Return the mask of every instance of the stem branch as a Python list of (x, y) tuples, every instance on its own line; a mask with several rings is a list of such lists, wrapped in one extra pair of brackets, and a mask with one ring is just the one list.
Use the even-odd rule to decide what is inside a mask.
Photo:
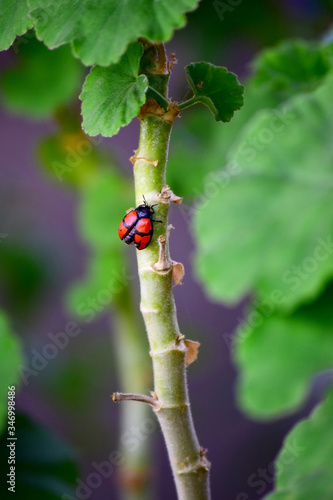
[(132, 393), (122, 393), (116, 392), (112, 394), (112, 399), (114, 402), (127, 401), (129, 400), (142, 402), (148, 404), (154, 408), (155, 410), (159, 410), (160, 406), (160, 404), (157, 398), (152, 396), (150, 397), (145, 395)]

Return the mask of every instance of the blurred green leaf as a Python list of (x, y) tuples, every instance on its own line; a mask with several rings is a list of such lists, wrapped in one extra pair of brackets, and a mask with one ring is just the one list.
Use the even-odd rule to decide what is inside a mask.
[(97, 173), (90, 183), (83, 188), (81, 193), (82, 199), (79, 215), (79, 227), (85, 241), (96, 251), (105, 251), (113, 248), (118, 249), (122, 249), (123, 242), (119, 239), (117, 231), (120, 223), (131, 203), (133, 186), (123, 177), (115, 171), (108, 171), (104, 170)]
[(0, 50), (5, 50), (9, 48), (17, 35), (21, 35), (33, 26), (33, 20), (28, 16), (29, 10), (27, 0), (4, 0), (1, 2), (0, 19)]
[(5, 425), (7, 416), (8, 391), (8, 387), (14, 385), (17, 391), (18, 388), (19, 376), (18, 368), (23, 362), (20, 343), (18, 339), (12, 331), (9, 321), (4, 313), (0, 310), (0, 378), (1, 382), (0, 389), (0, 432)]
[(101, 313), (107, 311), (114, 300), (115, 295), (119, 295), (133, 278), (127, 271), (121, 249), (114, 249), (104, 252), (98, 252), (92, 255), (89, 260), (85, 278), (78, 282), (71, 285), (66, 294), (66, 304), (70, 314), (75, 316), (88, 323), (92, 321)]
[(129, 46), (126, 52), (118, 63), (106, 68), (96, 66), (92, 69), (85, 82), (80, 97), (82, 103), (83, 127), (86, 133), (92, 136), (100, 134), (106, 137), (110, 137), (118, 133), (120, 128), (129, 124), (135, 116), (139, 113), (140, 107), (145, 101), (145, 95), (148, 85), (148, 81), (145, 75), (138, 75), (140, 59), (143, 52), (142, 46), (138, 41)]
[(77, 188), (90, 182), (101, 162), (100, 156), (89, 138), (81, 131), (75, 131), (71, 132), (60, 130), (59, 132), (46, 138), (39, 143), (38, 147), (38, 151), (42, 166), (44, 167), (48, 175), (52, 177), (55, 182), (64, 182), (73, 187)]
[(217, 121), (229, 122), (233, 116), (235, 111), (240, 109), (244, 103), (243, 95), (244, 91), (244, 87), (239, 84), (237, 77), (234, 73), (229, 72), (225, 67), (218, 67), (206, 62), (192, 63), (185, 68), (187, 77), (194, 93), (194, 101), (201, 102), (207, 106), (213, 114)]
[(132, 197), (132, 185), (123, 177), (114, 171), (104, 171), (97, 172), (92, 181), (81, 189), (81, 202), (79, 214), (79, 226), (82, 237), (92, 250), (92, 254), (89, 259), (87, 272), (85, 278), (72, 286), (67, 292), (66, 301), (70, 313), (80, 317), (84, 320), (90, 322), (100, 313), (108, 308), (114, 297), (119, 295), (133, 277), (127, 273), (124, 261), (124, 244), (119, 238), (117, 230), (120, 223), (130, 205)]
[(332, 470), (333, 466), (333, 392), (331, 391), (323, 402), (308, 418), (296, 425), (286, 438), (283, 448), (276, 461), (277, 472), (276, 485), (276, 491), (264, 498), (268, 500), (331, 500), (333, 496)]
[[(63, 494), (74, 495), (74, 489), (75, 481), (78, 476), (78, 471), (74, 462), (74, 452), (61, 439), (46, 428), (24, 415), (17, 413), (16, 418), (16, 461), (15, 465), (16, 473), (16, 483), (15, 494), (18, 499), (51, 500), (58, 500)], [(4, 435), (0, 455), (4, 471), (8, 468), (7, 460), (6, 435)], [(0, 491), (5, 499), (8, 492), (6, 482), (2, 480)]]
[(246, 87), (246, 95), (244, 105), (234, 116), (230, 123), (216, 125), (209, 114), (199, 106), (195, 106), (186, 111), (180, 121), (175, 122), (174, 131), (170, 145), (170, 154), (167, 173), (169, 183), (175, 191), (192, 200), (196, 203), (209, 187), (209, 179), (204, 179), (207, 173), (222, 169), (226, 163), (226, 156), (241, 130), (259, 109), (267, 107), (275, 107), (277, 102), (272, 94), (264, 94), (249, 83)]
[[(238, 330), (234, 345), (235, 349), (235, 359), (241, 374), (238, 383), (238, 396), (240, 405), (246, 413), (256, 418), (271, 418), (293, 410), (303, 402), (309, 391), (313, 376), (320, 371), (333, 368), (333, 321), (332, 310), (333, 286), (330, 286), (326, 291), (315, 303), (299, 309), (289, 316), (283, 316), (274, 312), (276, 305), (267, 299), (250, 312), (248, 317)], [(260, 326), (250, 326), (257, 323)]]
[(332, 132), (333, 114), (329, 105), (333, 89), (333, 78), (329, 77), (314, 93), (295, 97), (280, 109), (260, 111), (243, 130), (228, 156), (228, 163), (225, 171), (230, 181), (221, 185), (216, 180), (214, 192), (195, 211), (194, 226), (198, 247), (196, 259), (196, 270), (209, 295), (214, 299), (229, 302), (238, 300), (253, 289), (262, 297), (269, 295), (277, 287), (285, 298), (281, 307), (288, 310), (303, 301), (315, 297), (333, 274), (332, 246), (333, 213), (330, 209), (333, 184), (331, 161), (333, 150)]
[(50, 0), (46, 3), (42, 0), (29, 0), (32, 15), (36, 20), (36, 27), (38, 38), (44, 40), (49, 47), (53, 48), (68, 42), (73, 42), (74, 51), (86, 65), (98, 64), (104, 66), (117, 62), (129, 43), (141, 37), (154, 41), (166, 41), (170, 39), (175, 29), (184, 26), (186, 21), (184, 14), (197, 6), (199, 0), (161, 0), (157, 1), (149, 0), (122, 2), (115, 0), (100, 0), (97, 9), (95, 0), (82, 0), (78, 3), (65, 0)]
[(258, 86), (264, 87), (271, 92), (275, 92), (281, 96), (281, 99), (285, 99), (300, 91), (308, 91), (313, 89), (330, 70), (331, 66), (330, 62), (326, 54), (326, 49), (319, 44), (313, 44), (300, 40), (289, 40), (281, 43), (275, 47), (265, 50), (257, 57), (252, 66), (252, 69), (254, 74), (253, 83)]
[(25, 316), (33, 311), (34, 307), (43, 290), (46, 280), (46, 270), (38, 256), (34, 255), (25, 247), (15, 246), (7, 242), (4, 244), (0, 245), (0, 289), (5, 298), (6, 309), (8, 309), (13, 317), (20, 318)]
[[(202, 181), (205, 175), (211, 170), (215, 170), (219, 168), (222, 155), (218, 150), (218, 145), (223, 143), (223, 139), (218, 143), (215, 133), (217, 126), (208, 113), (200, 106), (196, 106), (187, 110), (181, 118), (181, 120), (175, 122), (170, 148), (167, 171), (167, 182), (172, 188), (174, 192), (189, 199), (192, 199), (201, 194), (202, 185)], [(220, 131), (221, 137), (223, 138), (223, 131)]]
[[(66, 407), (68, 411), (78, 414), (85, 411), (85, 424), (81, 429), (81, 433), (85, 434), (85, 429), (88, 422), (93, 426), (96, 422), (96, 409), (95, 405), (98, 401), (105, 400), (105, 390), (108, 386), (110, 380), (110, 376), (115, 376), (115, 363), (112, 362), (117, 354), (110, 352), (110, 340), (109, 335), (105, 335), (106, 332), (99, 332), (95, 330), (93, 335), (81, 336), (79, 349), (73, 345), (70, 354), (63, 362), (57, 371), (57, 376), (51, 371), (47, 371), (43, 380), (43, 386), (45, 391), (52, 393), (52, 399), (54, 404)], [(98, 433), (98, 441), (103, 440), (105, 430), (99, 428), (99, 433), (93, 432), (90, 436), (90, 441), (94, 441)], [(109, 307), (106, 312), (109, 314)]]
[[(170, 146), (170, 158), (168, 164), (168, 182), (176, 192), (193, 200), (195, 204), (200, 201), (201, 195), (206, 196), (205, 191), (209, 192), (212, 178), (214, 174), (203, 180), (207, 173), (222, 169), (227, 164), (227, 155), (242, 129), (253, 117), (260, 110), (266, 108), (274, 108), (296, 93), (314, 90), (328, 73), (329, 59), (327, 54), (328, 48), (321, 45), (303, 41), (296, 41), (291, 40), (264, 51), (256, 57), (252, 66), (252, 74), (246, 83), (244, 106), (234, 116), (230, 123), (216, 125), (200, 107), (195, 107), (185, 113), (181, 120), (176, 122), (174, 126), (174, 132)], [(268, 64), (272, 60), (280, 72), (284, 82), (283, 91), (276, 83), (276, 73), (272, 85), (265, 77), (269, 70)], [(296, 81), (290, 66), (284, 69), (284, 64), (293, 60), (298, 45), (303, 57), (293, 62), (297, 78), (301, 79), (303, 74), (304, 80)], [(313, 58), (311, 67), (306, 56), (308, 52)], [(309, 70), (313, 66), (319, 68), (314, 74)]]
[(69, 47), (65, 46), (51, 52), (45, 45), (31, 37), (21, 44), (18, 53), (18, 62), (16, 66), (5, 71), (1, 76), (0, 84), (4, 103), (10, 110), (39, 118), (44, 118), (54, 113), (57, 108), (73, 99), (78, 94), (82, 78), (82, 66), (72, 55)]

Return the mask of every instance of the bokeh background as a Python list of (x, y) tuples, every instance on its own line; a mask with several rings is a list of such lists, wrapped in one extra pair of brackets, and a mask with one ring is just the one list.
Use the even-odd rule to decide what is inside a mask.
[[(30, 367), (33, 359), (49, 341), (49, 333), (61, 333), (69, 322), (75, 321), (81, 331), (37, 373), (31, 374), (21, 383), (17, 397), (17, 409), (31, 420), (30, 424), (22, 422), (22, 427), (43, 425), (58, 437), (47, 437), (36, 428), (32, 442), (37, 454), (52, 462), (52, 449), (66, 457), (72, 455), (78, 465), (78, 476), (84, 480), (95, 469), (91, 463), (105, 461), (111, 452), (119, 449), (119, 434), (126, 432), (126, 422), (120, 427), (121, 409), (111, 401), (110, 395), (121, 386), (117, 363), (119, 351), (115, 343), (120, 320), (111, 304), (106, 303), (94, 320), (87, 322), (74, 316), (68, 305), (68, 290), (87, 275), (94, 248), (85, 241), (79, 223), (84, 202), (79, 181), (71, 185), (66, 174), (59, 180), (49, 166), (51, 154), (45, 142), (59, 133), (64, 122), (73, 121), (71, 135), (77, 141), (79, 108), (77, 99), (51, 117), (32, 118), (10, 110), (2, 97), (0, 132), (1, 167), (0, 174), (0, 231), (3, 235), (0, 247), (0, 287), (2, 307), (9, 315), (13, 328), (23, 343), (26, 367)], [(193, 254), (195, 246), (189, 218), (176, 206), (171, 209), (171, 223), (176, 228), (171, 237), (172, 257), (184, 264), (186, 272), (183, 284), (174, 289), (181, 330), (188, 337), (201, 343), (199, 358), (188, 370), (191, 405), (200, 442), (209, 449), (213, 498), (229, 500), (256, 500), (263, 497), (273, 487), (272, 463), (287, 432), (300, 417), (308, 414), (317, 399), (317, 386), (305, 405), (295, 414), (269, 423), (257, 422), (246, 417), (237, 407), (235, 400), (235, 382), (237, 375), (224, 334), (232, 334), (242, 321), (249, 298), (234, 307), (225, 307), (208, 299), (193, 272)], [(167, 46), (168, 53), (175, 53), (178, 61), (173, 70), (170, 94), (173, 99), (183, 99), (189, 91), (182, 67), (193, 61), (206, 60), (234, 71), (242, 83), (249, 74), (249, 64), (257, 52), (286, 38), (316, 39), (330, 26), (331, 6), (329, 0), (257, 1), (224, 2), (231, 7), (221, 17), (216, 2), (202, 0), (197, 10), (189, 14), (187, 26), (176, 33)], [(139, 124), (136, 120), (115, 137), (103, 140), (97, 148), (104, 164), (111, 163), (122, 175), (124, 185), (129, 186), (125, 198), (133, 200), (130, 156), (137, 147)], [(176, 496), (163, 440), (158, 427), (142, 439), (150, 445), (153, 458), (148, 469), (153, 498), (168, 500)], [(87, 496), (93, 500), (118, 499), (121, 467), (115, 467), (115, 471)], [(139, 304), (138, 281), (135, 270), (135, 251), (120, 242), (114, 228), (110, 227), (127, 264), (134, 306)], [(0, 67), (3, 74), (16, 65), (23, 44), (0, 55)], [(84, 158), (84, 168), (89, 182), (89, 172), (95, 168), (89, 152)], [(141, 418), (135, 403), (129, 403), (132, 420), (129, 425)], [(190, 193), (185, 184), (185, 203), (189, 208), (192, 198), (200, 194), (200, 190)], [(139, 316), (137, 327), (147, 348), (143, 323)], [(77, 96), (84, 77), (84, 71), (77, 75)], [(177, 184), (177, 194), (182, 195), (182, 181), (172, 174)], [(176, 151), (171, 142), (170, 163), (174, 162)], [(189, 110), (197, 118), (207, 110)], [(123, 213), (128, 207), (124, 201), (116, 213)], [(204, 173), (204, 169), (197, 174), (199, 186)], [(176, 123), (173, 135), (184, 125)], [(267, 474), (263, 482), (258, 482), (259, 475)], [(152, 388), (147, 377), (146, 393)], [(31, 39), (26, 45), (36, 43)], [(27, 489), (24, 498), (29, 498)]]

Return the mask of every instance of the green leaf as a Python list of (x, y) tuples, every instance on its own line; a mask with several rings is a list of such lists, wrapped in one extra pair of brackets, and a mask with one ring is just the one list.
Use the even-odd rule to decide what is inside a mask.
[(20, 45), (17, 66), (9, 69), (2, 74), (0, 82), (4, 103), (10, 110), (39, 118), (46, 117), (55, 112), (58, 107), (70, 101), (78, 94), (82, 78), (82, 66), (72, 55), (69, 47), (62, 47), (53, 51), (48, 50), (43, 43), (38, 42), (35, 38), (30, 38)]
[(193, 63), (186, 67), (186, 75), (194, 93), (194, 102), (200, 101), (210, 109), (217, 121), (229, 122), (233, 116), (235, 111), (240, 109), (243, 105), (244, 101), (243, 97), (244, 87), (239, 84), (237, 77), (234, 73), (228, 72), (226, 68), (222, 67), (218, 67), (206, 62)]
[(228, 302), (235, 302), (254, 289), (260, 297), (267, 297), (276, 289), (280, 290), (284, 298), (281, 308), (290, 309), (303, 301), (315, 297), (333, 274), (332, 246), (333, 213), (331, 201), (333, 185), (331, 162), (333, 147), (331, 132), (333, 125), (333, 115), (330, 104), (333, 87), (333, 78), (329, 77), (316, 92), (296, 97), (279, 109), (259, 111), (243, 130), (228, 156), (228, 164), (225, 170), (228, 182), (215, 184), (196, 211), (194, 221), (197, 245), (196, 270), (211, 298)]
[(333, 496), (332, 472), (333, 466), (333, 392), (331, 391), (324, 402), (306, 419), (294, 427), (285, 440), (284, 446), (276, 461), (277, 474), (275, 491), (267, 496), (265, 500), (331, 500)]
[(33, 26), (33, 20), (28, 16), (29, 10), (27, 0), (5, 0), (1, 2), (0, 21), (0, 50), (5, 50), (9, 48), (17, 35), (21, 35)]
[(284, 316), (275, 312), (276, 304), (273, 300), (267, 298), (251, 311), (248, 317), (238, 330), (234, 345), (235, 351), (235, 359), (240, 372), (238, 384), (238, 392), (239, 404), (246, 413), (256, 418), (271, 418), (284, 413), (293, 411), (305, 400), (311, 386), (312, 378), (320, 371), (333, 368), (333, 323), (332, 308), (333, 286), (330, 286), (322, 296), (315, 303), (297, 310), (290, 316)]
[(20, 343), (18, 339), (14, 335), (8, 320), (4, 313), (0, 311), (0, 378), (1, 382), (0, 389), (0, 431), (4, 426), (6, 421), (7, 415), (8, 387), (14, 385), (18, 390), (19, 375), (18, 368), (23, 362)]
[(289, 40), (281, 43), (277, 46), (264, 51), (253, 63), (252, 68), (255, 75), (252, 81), (256, 85), (270, 90), (270, 92), (275, 92), (281, 96), (281, 98), (286, 98), (300, 91), (310, 91), (319, 84), (323, 77), (327, 75), (331, 67), (331, 65), (326, 53), (326, 49), (320, 45), (300, 40)]
[[(16, 456), (15, 460), (16, 476), (15, 494), (20, 498), (39, 500), (57, 500), (63, 495), (74, 495), (74, 486), (79, 474), (74, 461), (74, 453), (59, 437), (46, 428), (22, 414), (16, 413)], [(3, 471), (7, 465), (8, 454), (6, 446), (6, 433), (0, 443), (0, 459)], [(6, 482), (2, 481), (0, 487), (2, 498), (6, 498), (8, 491)]]
[(86, 65), (98, 64), (104, 66), (117, 62), (126, 49), (127, 45), (141, 36), (152, 41), (166, 41), (171, 38), (174, 30), (185, 25), (186, 19), (184, 14), (197, 6), (199, 0), (142, 0), (138, 1), (132, 0), (120, 2), (116, 0), (100, 0), (97, 7), (95, 0), (82, 0), (78, 2), (70, 2), (66, 0), (29, 0), (32, 15), (36, 20), (36, 29), (39, 38), (45, 41), (46, 45), (53, 48), (68, 42), (73, 42), (74, 51)]
[(145, 101), (145, 94), (148, 87), (148, 78), (144, 75), (138, 75), (139, 65), (143, 51), (141, 43), (136, 42), (130, 45), (118, 64), (114, 64), (107, 68), (98, 67), (94, 67), (86, 79), (80, 96), (82, 103), (83, 127), (87, 134), (93, 136), (100, 134), (106, 137), (110, 137), (118, 132), (120, 128), (129, 124), (134, 117), (139, 113), (140, 107)]

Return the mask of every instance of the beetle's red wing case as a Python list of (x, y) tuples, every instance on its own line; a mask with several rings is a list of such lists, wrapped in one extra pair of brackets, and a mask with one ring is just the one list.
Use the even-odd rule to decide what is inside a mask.
[(148, 234), (149, 234), (152, 229), (152, 224), (150, 219), (146, 218), (141, 218), (143, 219), (139, 219), (136, 225), (136, 229), (139, 233)]
[(144, 236), (139, 235), (141, 234), (135, 234), (134, 239), (135, 246), (136, 246), (138, 250), (142, 250), (146, 248), (149, 244), (153, 235), (149, 234)]
[(118, 233), (119, 237), (123, 240), (125, 237), (130, 231), (138, 220), (138, 216), (136, 211), (132, 210), (124, 217), (120, 224), (118, 229)]

